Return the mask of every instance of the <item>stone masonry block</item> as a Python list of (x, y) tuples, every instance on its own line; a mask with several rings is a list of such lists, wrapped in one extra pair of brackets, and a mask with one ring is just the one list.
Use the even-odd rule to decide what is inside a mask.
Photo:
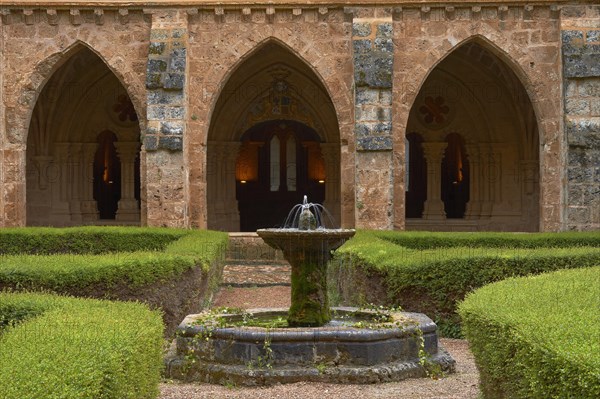
[(386, 38), (376, 38), (374, 42), (375, 42), (375, 49), (379, 51), (392, 53), (393, 51), (393, 44), (392, 39)]
[(157, 73), (166, 72), (167, 68), (167, 63), (165, 60), (159, 59), (150, 59), (148, 60), (147, 69), (147, 73)]
[(163, 120), (167, 118), (167, 110), (165, 106), (149, 106), (147, 109), (147, 116), (149, 120)]
[(166, 43), (162, 42), (151, 42), (149, 46), (149, 54), (152, 55), (161, 55), (163, 54), (165, 49), (166, 49)]
[(162, 73), (152, 73), (148, 72), (146, 76), (146, 88), (150, 90), (153, 90), (161, 88), (163, 86)]
[(385, 23), (379, 24), (377, 27), (377, 31), (376, 36), (379, 38), (392, 38), (393, 34), (393, 27), (392, 23), (387, 22)]
[(594, 117), (590, 117), (592, 118), (580, 119), (567, 118), (567, 138), (569, 145), (593, 149), (600, 148), (600, 118)]
[(387, 151), (392, 150), (392, 140), (391, 136), (370, 136), (370, 137), (357, 138), (356, 145), (357, 151)]
[(185, 83), (185, 75), (181, 73), (166, 73), (164, 76), (164, 90), (183, 90)]
[(186, 64), (186, 59), (183, 57), (174, 57), (170, 59), (169, 66), (169, 70), (172, 72), (185, 72)]
[(353, 23), (353, 36), (362, 37), (367, 37), (371, 35), (371, 24), (368, 22), (355, 22), (357, 23)]
[(357, 54), (362, 54), (369, 53), (372, 49), (373, 48), (371, 40), (355, 40), (353, 41), (354, 53)]
[(163, 104), (176, 105), (182, 105), (184, 97), (182, 91), (166, 91), (159, 90), (153, 91), (147, 93), (147, 105), (159, 105)]
[(150, 136), (146, 135), (144, 139), (144, 146), (146, 151), (156, 151), (158, 148), (158, 140), (156, 136)]
[(572, 115), (588, 115), (590, 112), (590, 104), (589, 100), (580, 98), (567, 98), (565, 102), (565, 106), (566, 112)]
[(588, 31), (586, 35), (586, 42), (600, 42), (600, 30), (596, 30), (592, 31)]
[(167, 136), (163, 137), (160, 137), (159, 140), (158, 148), (162, 149), (166, 149), (172, 151), (182, 151), (183, 149), (183, 141), (181, 137), (173, 136)]
[(153, 40), (165, 40), (169, 38), (170, 34), (169, 35), (169, 30), (165, 29), (152, 29), (150, 33), (150, 39)]
[(357, 104), (377, 104), (379, 101), (379, 97), (380, 89), (374, 89), (366, 87), (357, 87), (355, 94)]
[(580, 96), (585, 97), (595, 97), (600, 98), (600, 78), (596, 79), (589, 78), (579, 82), (578, 90)]
[(161, 122), (160, 126), (160, 130), (161, 134), (165, 135), (174, 136), (183, 136), (184, 127), (182, 122)]

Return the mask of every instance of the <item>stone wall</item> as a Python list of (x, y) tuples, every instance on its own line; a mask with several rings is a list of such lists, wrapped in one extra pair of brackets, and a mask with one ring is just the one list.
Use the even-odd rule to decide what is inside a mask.
[(562, 42), (564, 93), (564, 107), (566, 138), (568, 145), (567, 204), (566, 222), (568, 230), (600, 230), (600, 6), (572, 6), (563, 8), (562, 31)]
[[(127, 90), (138, 115), (146, 115), (146, 103), (144, 83), (148, 51), (149, 23), (141, 11), (89, 9), (85, 10), (27, 9), (23, 10), (1, 9), (1, 39), (3, 43), (2, 69), (3, 83), (2, 94), (3, 117), (0, 143), (3, 154), (2, 176), (3, 186), (3, 225), (8, 226), (25, 225), (25, 154), (30, 118), (38, 96), (47, 80), (77, 46), (87, 46), (102, 58)], [(144, 118), (140, 117), (140, 129), (145, 132)]]

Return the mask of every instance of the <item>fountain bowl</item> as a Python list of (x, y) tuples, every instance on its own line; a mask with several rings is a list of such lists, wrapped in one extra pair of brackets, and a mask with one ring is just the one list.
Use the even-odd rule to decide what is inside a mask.
[[(392, 312), (388, 321), (377, 323), (368, 322), (363, 326), (342, 323), (351, 315), (368, 321), (370, 316), (377, 317), (372, 311), (345, 307), (333, 307), (333, 322), (321, 327), (305, 328), (274, 328), (239, 326), (240, 314), (223, 313), (215, 316), (220, 320), (219, 326), (207, 325), (203, 315), (190, 315), (180, 324), (177, 338), (167, 361), (167, 375), (173, 378), (214, 383), (244, 385), (248, 386), (307, 381), (342, 383), (379, 383), (426, 376), (428, 368), (434, 365), (439, 370), (451, 373), (454, 369), (454, 360), (439, 346), (435, 323), (425, 315), (416, 313)], [(287, 309), (254, 309), (245, 311), (255, 317), (287, 317)]]

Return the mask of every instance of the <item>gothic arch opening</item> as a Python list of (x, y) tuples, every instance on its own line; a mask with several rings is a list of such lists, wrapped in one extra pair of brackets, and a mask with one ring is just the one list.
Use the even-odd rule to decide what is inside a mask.
[(27, 171), (27, 225), (66, 226), (84, 224), (140, 224), (140, 175), (139, 166), (140, 130), (137, 115), (125, 88), (98, 55), (85, 46), (80, 45), (70, 51), (68, 57), (54, 72), (40, 93), (33, 111), (28, 134), (26, 159)]
[[(410, 112), (407, 128), (407, 165), (406, 228), (413, 230), (473, 230), (536, 231), (539, 225), (539, 134), (533, 106), (521, 81), (505, 62), (485, 43), (473, 40), (458, 47), (433, 69), (423, 85)], [(426, 195), (416, 197), (413, 188), (419, 184), (426, 186)]]
[(208, 137), (207, 160), (207, 184), (208, 228), (229, 231), (253, 231), (259, 228), (281, 226), (294, 204), (300, 203), (304, 195), (308, 195), (309, 201), (323, 203), (332, 215), (335, 223), (340, 224), (340, 146), (339, 129), (333, 104), (320, 80), (306, 63), (281, 44), (271, 41), (257, 49), (234, 70), (223, 89), (214, 109)]

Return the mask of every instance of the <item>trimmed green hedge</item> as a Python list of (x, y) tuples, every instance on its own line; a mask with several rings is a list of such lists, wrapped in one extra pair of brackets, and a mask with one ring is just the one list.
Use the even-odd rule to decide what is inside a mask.
[(83, 227), (59, 228), (30, 227), (24, 228), (10, 228), (0, 229), (0, 255), (33, 254), (45, 255), (52, 254), (100, 254), (112, 252), (160, 251), (165, 249), (168, 244), (188, 234), (186, 230), (159, 228), (120, 227), (98, 226), (87, 226)]
[[(378, 298), (373, 297), (374, 287), (361, 291), (362, 283), (357, 287), (340, 287), (347, 292), (340, 295), (348, 302), (359, 302), (363, 300), (385, 302), (392, 305), (399, 305), (407, 310), (425, 312), (438, 323), (443, 335), (460, 337), (460, 321), (456, 313), (456, 304), (474, 289), (510, 277), (534, 274), (561, 269), (600, 265), (600, 233), (579, 233), (555, 234), (556, 241), (552, 240), (553, 235), (546, 234), (466, 233), (431, 233), (432, 239), (419, 247), (426, 248), (447, 236), (448, 240), (441, 248), (425, 249), (415, 249), (398, 244), (406, 242), (416, 248), (420, 239), (427, 241), (427, 233), (359, 231), (356, 236), (337, 251), (332, 265), (333, 273), (339, 278), (353, 274), (364, 281), (377, 280), (383, 286)], [(575, 246), (579, 234), (586, 246)], [(470, 247), (452, 247), (469, 242)], [(573, 247), (560, 248), (565, 242)], [(533, 243), (538, 243), (541, 247), (533, 249)], [(487, 242), (494, 242), (493, 246), (485, 247)]]
[(475, 357), (481, 378), (481, 388), (485, 398), (525, 397), (530, 398), (599, 398), (600, 392), (600, 267), (575, 270), (566, 270), (535, 276), (510, 279), (484, 287), (470, 294), (459, 306), (459, 312), (463, 320), (464, 331)]
[[(95, 285), (110, 287), (120, 283), (134, 287), (138, 287), (174, 277), (195, 266), (201, 266), (206, 273), (211, 264), (225, 252), (228, 238), (226, 233), (203, 231), (153, 229), (127, 228), (123, 230), (110, 228), (100, 234), (96, 228), (72, 229), (43, 229), (40, 240), (44, 242), (44, 251), (55, 255), (0, 255), (0, 286), (17, 289), (38, 290), (50, 290), (64, 293), (70, 290), (86, 288)], [(31, 253), (31, 248), (37, 241), (35, 233), (24, 229), (15, 229), (8, 234), (11, 244), (3, 246), (12, 252)], [(132, 250), (139, 244), (142, 250), (138, 252), (118, 252), (125, 248)], [(75, 253), (61, 254), (66, 248), (75, 249)], [(76, 236), (76, 245), (71, 245), (75, 241), (69, 241)], [(157, 248), (156, 252), (148, 252), (152, 248)], [(1, 230), (0, 240), (5, 238)], [(131, 243), (125, 242), (131, 239)]]
[(141, 304), (70, 298), (41, 294), (21, 293), (0, 293), (0, 395), (6, 399), (139, 399), (157, 398), (162, 365), (163, 327), (160, 314)]
[(542, 233), (472, 232), (410, 232), (382, 231), (375, 234), (380, 238), (387, 240), (407, 248), (422, 250), (457, 247), (480, 248), (558, 248), (588, 246), (600, 247), (600, 232), (576, 232)]

